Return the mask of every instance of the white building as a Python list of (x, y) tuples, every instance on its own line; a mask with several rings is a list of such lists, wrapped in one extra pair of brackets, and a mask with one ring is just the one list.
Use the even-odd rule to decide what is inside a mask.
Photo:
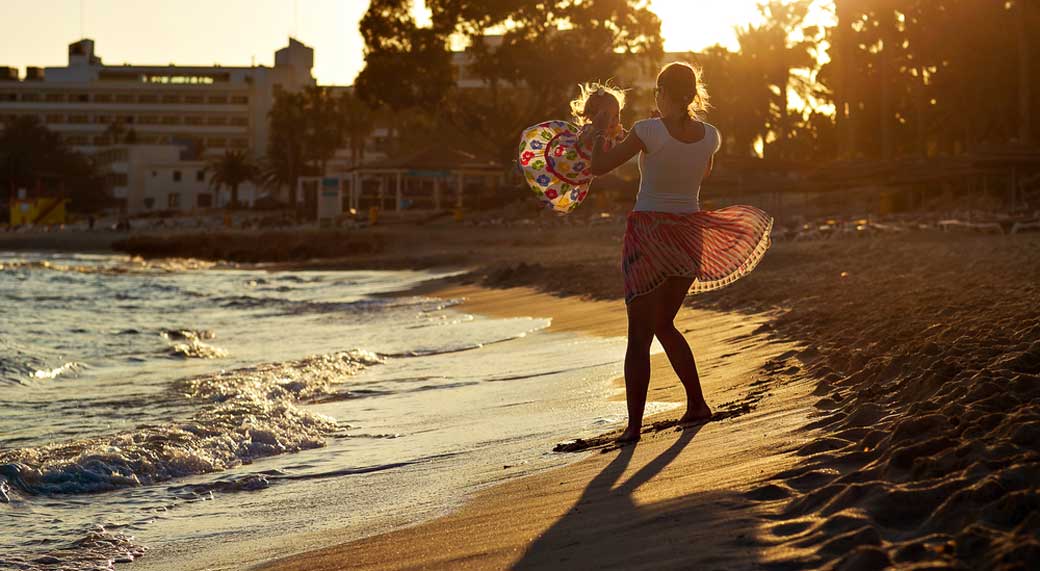
[[(226, 150), (249, 150), (256, 158), (266, 155), (269, 133), (268, 115), (278, 90), (294, 91), (316, 84), (311, 72), (314, 50), (294, 39), (275, 53), (275, 67), (178, 66), (105, 65), (96, 54), (93, 40), (84, 39), (69, 45), (67, 67), (28, 68), (23, 78), (12, 68), (0, 68), (0, 119), (32, 115), (63, 138), (68, 145), (87, 154), (100, 153), (99, 162), (109, 169), (114, 197), (124, 201), (130, 214), (159, 210), (186, 210), (224, 205), (229, 197), (212, 195), (204, 170), (206, 158), (223, 154)], [(255, 189), (251, 185), (240, 189), (240, 201), (251, 203), (255, 198)]]
[(291, 38), (288, 46), (276, 52), (274, 67), (104, 65), (95, 53), (93, 40), (84, 39), (69, 45), (68, 65), (64, 67), (28, 68), (24, 78), (12, 80), (12, 73), (0, 74), (0, 118), (23, 115), (35, 115), (52, 130), (61, 134), (70, 146), (87, 153), (121, 141), (113, 141), (113, 132), (134, 133), (134, 142), (147, 145), (176, 144), (192, 146), (207, 154), (221, 154), (226, 149), (249, 149), (258, 156), (265, 154), (268, 137), (268, 113), (272, 106), (275, 92), (280, 89), (296, 90), (316, 83), (311, 73), (314, 50)]
[[(207, 161), (184, 159), (184, 147), (169, 145), (135, 145), (111, 146), (99, 151), (95, 155), (98, 166), (107, 173), (114, 198), (124, 201), (128, 212), (134, 214), (156, 211), (171, 211), (190, 212), (225, 206), (230, 202), (230, 190), (224, 187), (218, 192), (213, 189), (206, 171)], [(256, 185), (246, 183), (239, 188), (239, 202), (251, 206), (258, 196)]]

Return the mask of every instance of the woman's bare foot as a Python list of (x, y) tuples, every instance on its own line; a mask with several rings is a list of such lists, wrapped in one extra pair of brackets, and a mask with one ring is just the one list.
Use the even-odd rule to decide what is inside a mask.
[(688, 405), (686, 413), (679, 419), (678, 424), (681, 426), (687, 426), (704, 423), (710, 421), (712, 417), (712, 412), (706, 403), (702, 401), (699, 405), (692, 406)]
[(626, 444), (638, 442), (641, 436), (640, 427), (635, 427), (629, 426), (615, 441), (616, 444)]

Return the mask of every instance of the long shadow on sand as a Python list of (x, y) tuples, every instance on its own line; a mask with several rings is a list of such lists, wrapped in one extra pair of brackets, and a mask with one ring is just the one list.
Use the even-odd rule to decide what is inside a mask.
[(636, 446), (621, 448), (617, 456), (589, 483), (572, 509), (534, 541), (513, 568), (519, 570), (570, 569), (733, 569), (750, 565), (754, 549), (751, 539), (753, 524), (746, 516), (736, 517), (738, 510), (749, 503), (737, 494), (706, 492), (640, 505), (633, 500), (634, 491), (657, 475), (680, 455), (701, 427), (684, 430), (672, 445), (621, 484), (617, 485), (633, 457)]

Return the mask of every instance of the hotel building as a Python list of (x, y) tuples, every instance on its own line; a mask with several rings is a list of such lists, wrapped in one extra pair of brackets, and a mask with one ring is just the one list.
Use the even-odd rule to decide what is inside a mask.
[[(268, 142), (268, 116), (278, 90), (293, 91), (316, 84), (312, 72), (314, 50), (294, 39), (275, 53), (274, 67), (105, 65), (95, 51), (94, 40), (83, 39), (69, 45), (67, 67), (29, 67), (21, 78), (17, 69), (0, 67), (0, 119), (32, 114), (74, 149), (90, 154), (98, 153), (113, 174), (113, 195), (125, 201), (130, 213), (169, 208), (183, 210), (221, 205), (224, 201), (198, 190), (188, 193), (179, 187), (191, 182), (193, 186), (206, 187), (198, 174), (207, 156), (221, 155), (228, 149), (248, 150), (258, 157), (265, 156)], [(134, 161), (161, 158), (155, 169)], [(150, 179), (159, 177), (162, 170), (163, 185)], [(244, 189), (248, 201), (255, 189)]]

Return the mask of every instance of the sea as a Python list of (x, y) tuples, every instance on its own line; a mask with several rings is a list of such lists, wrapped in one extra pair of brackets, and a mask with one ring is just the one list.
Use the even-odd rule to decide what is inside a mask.
[[(442, 272), (390, 271), (276, 271), (187, 260), (147, 261), (124, 256), (0, 252), (0, 570), (239, 569), (298, 551), (415, 524), (455, 508), (475, 492), (496, 483), (574, 461), (579, 455), (552, 452), (553, 443), (599, 433), (625, 418), (611, 381), (621, 374), (624, 340), (549, 331), (549, 319), (534, 317), (498, 319), (469, 314), (456, 301), (405, 294), (424, 281), (447, 276)], [(649, 413), (669, 407), (652, 402)]]

